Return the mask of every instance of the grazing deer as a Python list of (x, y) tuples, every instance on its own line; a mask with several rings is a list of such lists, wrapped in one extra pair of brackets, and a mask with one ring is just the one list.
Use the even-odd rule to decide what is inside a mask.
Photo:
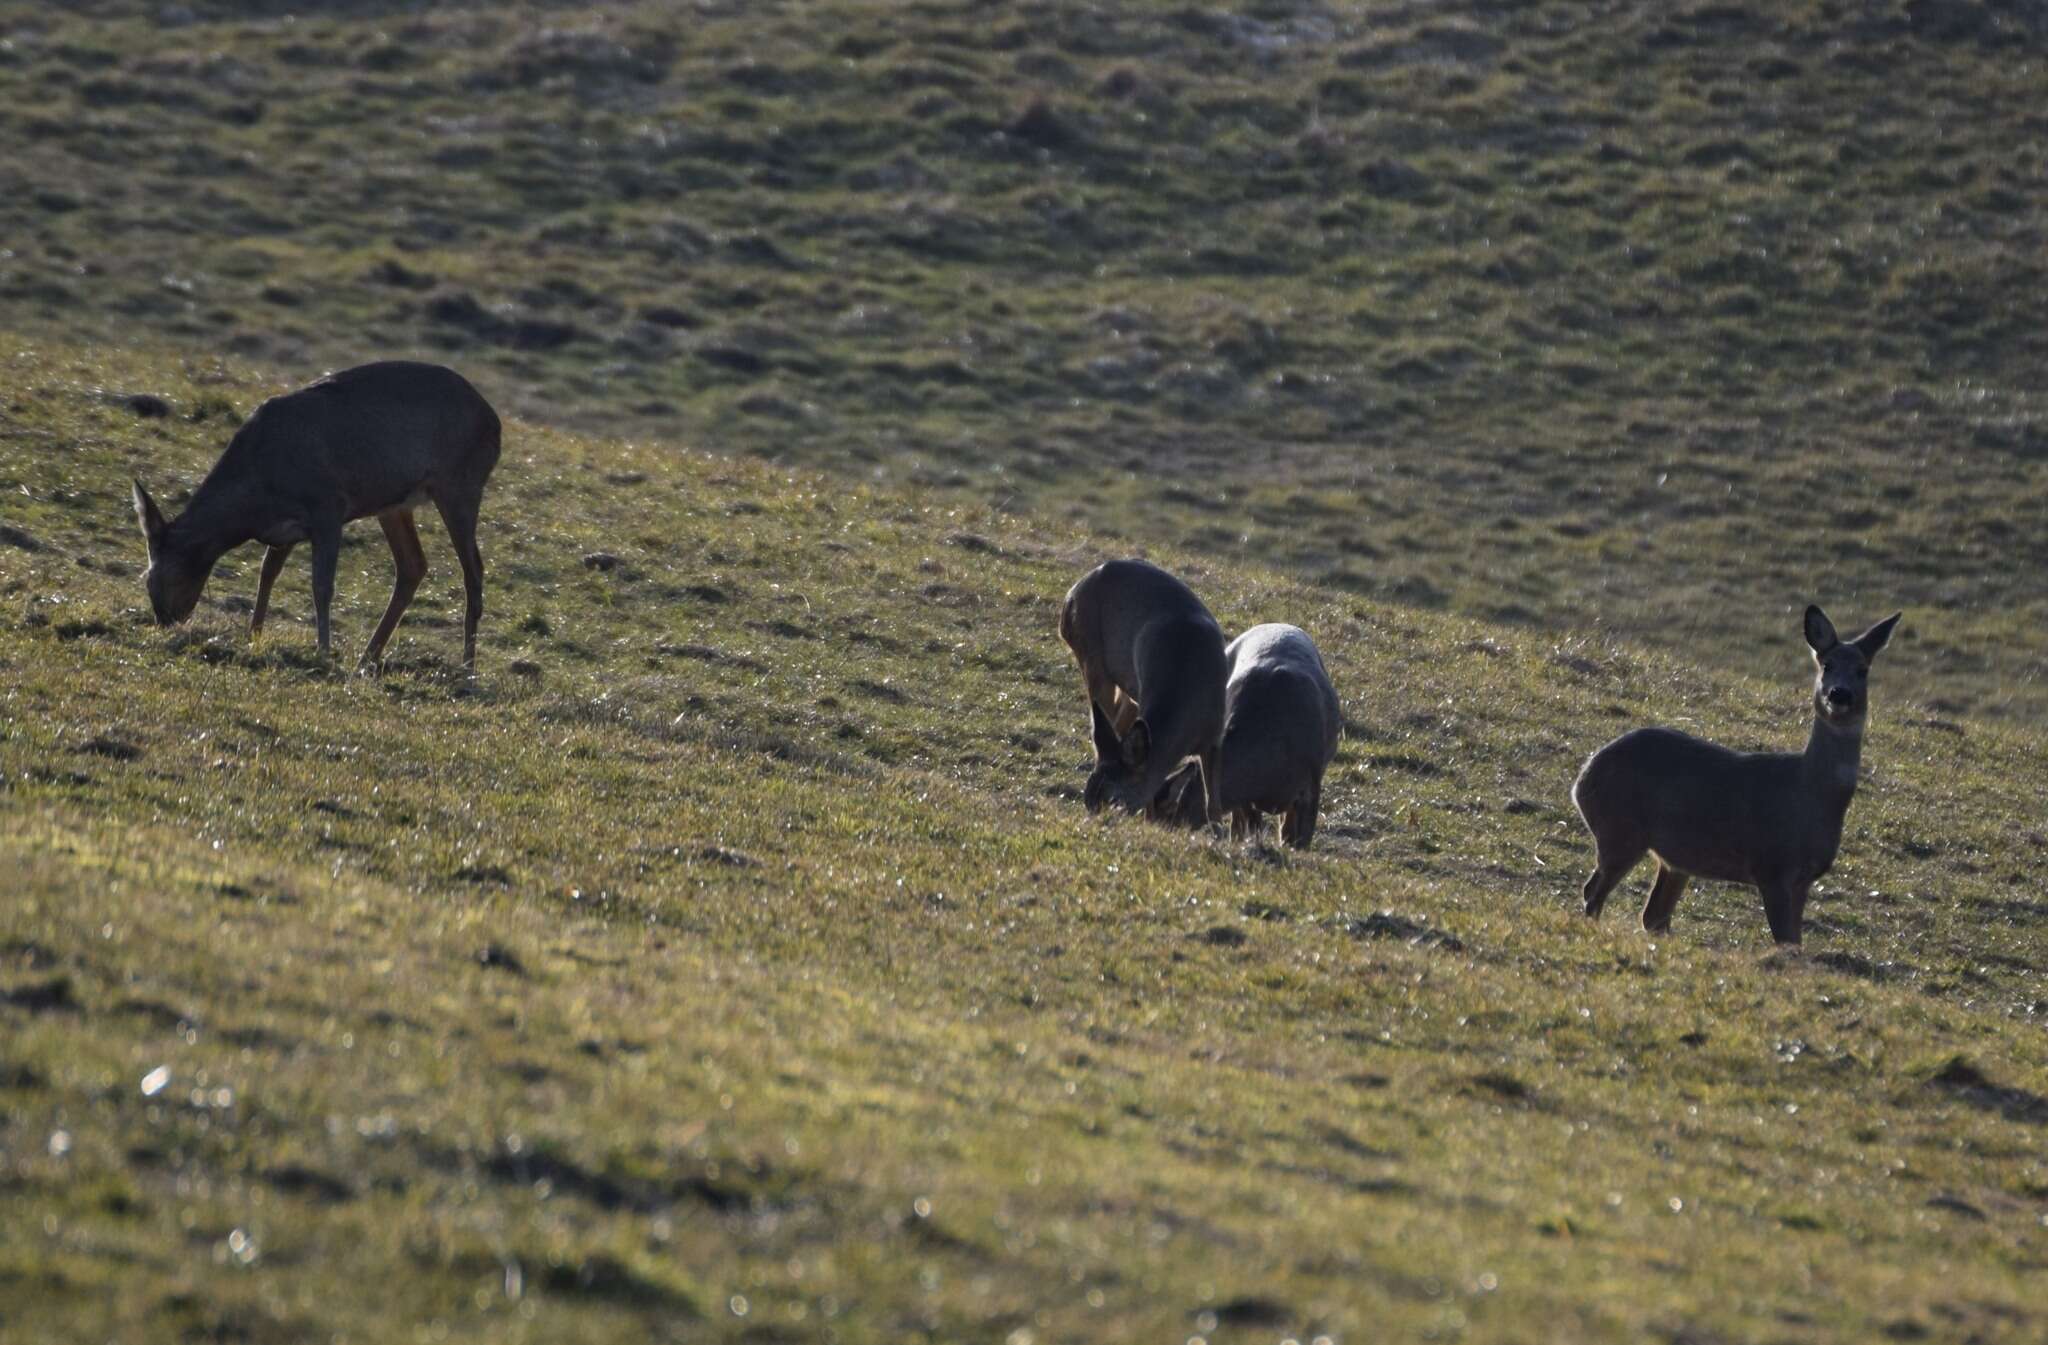
[[(1218, 777), (1210, 792), (1217, 813), (1228, 816), (1234, 840), (1256, 835), (1267, 813), (1281, 814), (1281, 840), (1297, 848), (1308, 848), (1316, 827), (1323, 774), (1335, 756), (1342, 727), (1338, 698), (1316, 646), (1306, 633), (1289, 624), (1255, 625), (1227, 646), (1228, 678)], [(1197, 828), (1207, 819), (1193, 766), (1170, 776), (1148, 812), (1155, 820)]]
[(310, 541), (319, 651), (325, 657), (330, 651), (330, 610), (343, 524), (372, 514), (378, 517), (395, 558), (396, 580), (389, 604), (361, 659), (367, 670), (380, 667), (382, 651), (428, 568), (413, 516), (414, 506), (429, 500), (437, 507), (454, 544), (465, 582), (464, 664), (474, 671), (476, 634), (483, 608), (483, 569), (476, 531), (482, 492), (500, 454), (501, 420), (474, 387), (452, 369), (425, 363), (391, 361), (351, 368), (261, 404), (233, 438), (182, 514), (168, 522), (139, 480), (134, 483), (134, 504), (146, 539), (149, 563), (145, 581), (153, 613), (160, 626), (182, 621), (192, 612), (216, 563), (226, 552), (252, 539), (267, 544), (251, 626), (252, 637), (262, 630), (273, 583), (294, 545)]
[(1812, 733), (1804, 753), (1741, 753), (1665, 728), (1630, 731), (1592, 754), (1573, 786), (1572, 798), (1596, 842), (1596, 868), (1583, 887), (1586, 914), (1597, 919), (1609, 893), (1647, 853), (1657, 859), (1657, 874), (1641, 916), (1645, 931), (1664, 932), (1690, 877), (1752, 884), (1760, 890), (1773, 936), (1778, 943), (1799, 944), (1810, 885), (1829, 870), (1838, 852), (1847, 808), (1857, 785), (1870, 663), (1887, 642), (1901, 614), (1894, 614), (1845, 643), (1819, 606), (1808, 607), (1803, 628), (1817, 665)]
[(1225, 658), (1220, 628), (1205, 606), (1181, 580), (1142, 560), (1115, 560), (1104, 563), (1077, 581), (1066, 596), (1059, 615), (1059, 633), (1079, 662), (1089, 698), (1096, 763), (1083, 797), (1091, 814), (1113, 801), (1134, 815), (1147, 808), (1167, 776), (1191, 755), (1199, 760), (1207, 819), (1217, 819), (1212, 796), (1224, 715)]

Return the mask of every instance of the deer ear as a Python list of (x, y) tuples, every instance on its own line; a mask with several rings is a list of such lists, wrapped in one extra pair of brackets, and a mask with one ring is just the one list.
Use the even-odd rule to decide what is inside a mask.
[(1156, 820), (1174, 820), (1181, 811), (1182, 797), (1186, 782), (1186, 767), (1167, 776), (1162, 782), (1148, 811), (1148, 815)]
[(162, 514), (155, 502), (138, 478), (133, 481), (133, 502), (140, 525), (144, 534), (149, 552), (153, 557), (159, 548), (167, 526)]
[(1132, 771), (1142, 770), (1149, 756), (1150, 734), (1148, 725), (1141, 719), (1134, 723), (1130, 733), (1123, 739), (1122, 752), (1125, 765)]
[(1817, 656), (1824, 656), (1840, 642), (1833, 624), (1818, 605), (1810, 605), (1806, 611), (1804, 622), (1804, 633), (1806, 641)]
[(1118, 759), (1121, 754), (1121, 744), (1112, 726), (1098, 705), (1091, 702), (1093, 743), (1098, 762), (1104, 762)]
[(1875, 624), (1852, 641), (1868, 660), (1874, 658), (1876, 654), (1886, 646), (1894, 628), (1903, 614), (1897, 613)]

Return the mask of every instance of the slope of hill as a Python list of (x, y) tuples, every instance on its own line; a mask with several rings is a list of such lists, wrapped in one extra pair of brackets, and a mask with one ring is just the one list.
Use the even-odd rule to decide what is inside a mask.
[[(2033, 729), (1952, 717), (1899, 692), (1931, 657), (1913, 616), (1879, 668), (1866, 784), (1801, 954), (1770, 952), (1754, 895), (1706, 886), (1653, 943), (1618, 912), (1596, 927), (1574, 913), (1589, 848), (1564, 797), (1579, 756), (1624, 724), (1659, 717), (1747, 745), (1800, 740), (1807, 661), (1789, 621), (1737, 679), (1648, 653), (1394, 606), (1188, 547), (1154, 552), (1191, 576), (1228, 626), (1288, 618), (1318, 635), (1349, 722), (1316, 851), (1296, 856), (1082, 816), (1085, 715), (1052, 612), (1069, 579), (1121, 543), (912, 485), (850, 487), (833, 475), (515, 424), (483, 517), (489, 604), (479, 682), (460, 679), (453, 558), (430, 530), (432, 573), (382, 680), (353, 679), (313, 658), (302, 564), (287, 573), (271, 631), (245, 641), (254, 556), (232, 557), (190, 627), (160, 633), (142, 610), (127, 477), (197, 479), (233, 417), (276, 385), (236, 363), (68, 348), (27, 333), (0, 345), (0, 867), (13, 876), (0, 918), (0, 1339), (979, 1340), (2040, 1339), (2048, 971)], [(337, 605), (344, 657), (365, 637), (389, 582), (381, 541), (353, 531)]]
[(1959, 713), (2042, 715), (2048, 607), (2041, 369), (2048, 367), (2039, 6), (1946, 0), (1768, 3), (1097, 4), (851, 3), (304, 5), (104, 1), (0, 9), (0, 313), (12, 328), (65, 338), (166, 339), (302, 372), (405, 351), (455, 354), (530, 418), (952, 488), (965, 500), (1280, 569), (1361, 595), (1548, 631), (1596, 629), (1736, 667), (1815, 596), (1836, 608), (1913, 608), (1921, 642), (1912, 690)]

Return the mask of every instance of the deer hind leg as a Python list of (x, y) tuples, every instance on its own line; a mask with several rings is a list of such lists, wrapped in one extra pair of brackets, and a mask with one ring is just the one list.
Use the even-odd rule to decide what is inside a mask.
[(1281, 836), (1283, 842), (1297, 849), (1308, 849), (1318, 821), (1320, 798), (1320, 777), (1316, 777), (1310, 784), (1302, 796), (1282, 815)]
[(1112, 686), (1110, 690), (1111, 703), (1105, 707), (1105, 712), (1119, 737), (1127, 736), (1139, 717), (1139, 703), (1120, 687)]
[(1077, 655), (1087, 696), (1093, 706), (1098, 707), (1113, 726), (1117, 699), (1120, 693), (1105, 673)]
[(1609, 895), (1648, 852), (1647, 847), (1632, 845), (1624, 846), (1600, 842), (1596, 835), (1596, 868), (1583, 887), (1585, 911), (1589, 918), (1598, 918)]
[(1093, 713), (1098, 710), (1120, 738), (1127, 729), (1117, 727), (1118, 704), (1121, 693), (1105, 672), (1084, 660), (1079, 660), (1087, 696), (1091, 704), (1090, 729), (1092, 739), (1094, 731)]
[(264, 624), (272, 588), (294, 545), (290, 543), (268, 546), (259, 574), (259, 586), (249, 632), (252, 638), (260, 633)]
[(476, 537), (477, 520), (481, 486), (476, 497), (436, 498), (435, 503), (448, 530), (462, 570), (465, 588), (464, 667), (474, 673), (477, 632), (483, 612), (483, 563)]
[(394, 588), (386, 610), (362, 657), (362, 666), (373, 671), (381, 666), (382, 652), (428, 570), (428, 566), (411, 510), (397, 509), (378, 516), (393, 554), (395, 569)]
[(1667, 866), (1660, 859), (1656, 877), (1641, 915), (1643, 930), (1652, 933), (1662, 933), (1669, 929), (1671, 918), (1689, 880), (1689, 876)]

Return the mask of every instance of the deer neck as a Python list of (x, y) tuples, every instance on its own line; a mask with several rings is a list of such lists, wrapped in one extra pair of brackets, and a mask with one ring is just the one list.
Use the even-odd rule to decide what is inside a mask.
[(1802, 774), (1815, 795), (1837, 809), (1845, 811), (1857, 785), (1863, 735), (1861, 722), (1849, 727), (1834, 726), (1816, 712), (1808, 744), (1802, 757)]
[(171, 525), (172, 537), (191, 565), (207, 572), (229, 551), (252, 539), (256, 534), (250, 523), (253, 516), (245, 490), (210, 479), (203, 482), (186, 509)]

